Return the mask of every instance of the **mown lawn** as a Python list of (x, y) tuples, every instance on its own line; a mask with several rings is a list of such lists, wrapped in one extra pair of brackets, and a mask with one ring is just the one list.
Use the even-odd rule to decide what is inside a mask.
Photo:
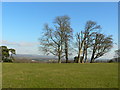
[(2, 77), (3, 77), (2, 87), (5, 88), (117, 88), (118, 86), (118, 64), (116, 63), (96, 63), (80, 64), (74, 63), (76, 64), (70, 63), (72, 64), (60, 64), (50, 63), (52, 64), (44, 63), (45, 64), (39, 63), (3, 63), (2, 67), (3, 71)]

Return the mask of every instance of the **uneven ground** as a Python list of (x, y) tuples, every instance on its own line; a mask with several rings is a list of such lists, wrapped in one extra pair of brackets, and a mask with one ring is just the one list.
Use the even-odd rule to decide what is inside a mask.
[(67, 64), (60, 64), (50, 63), (52, 64), (44, 63), (45, 64), (39, 63), (3, 63), (2, 67), (3, 69), (3, 88), (117, 88), (118, 86), (118, 64), (116, 63), (96, 63), (90, 64), (92, 63), (84, 64), (80, 64), (74, 63), (76, 64), (71, 63)]

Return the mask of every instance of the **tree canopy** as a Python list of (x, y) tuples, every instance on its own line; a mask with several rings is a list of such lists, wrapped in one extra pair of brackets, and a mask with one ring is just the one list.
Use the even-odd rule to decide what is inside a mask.
[(15, 49), (11, 49), (13, 48), (9, 49), (8, 50), (7, 46), (0, 46), (0, 55), (3, 62), (13, 62), (14, 59), (13, 54), (15, 55), (16, 53)]

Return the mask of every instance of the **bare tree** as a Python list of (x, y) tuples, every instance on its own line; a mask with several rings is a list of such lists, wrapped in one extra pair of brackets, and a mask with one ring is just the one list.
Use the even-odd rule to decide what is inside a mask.
[(81, 30), (81, 32), (76, 34), (76, 42), (78, 50), (78, 59), (77, 57), (78, 61), (76, 62), (80, 63), (80, 58), (81, 54), (84, 41), (83, 40), (83, 32)]
[(111, 40), (113, 40), (111, 35), (107, 36), (105, 36), (105, 35), (100, 33), (96, 33), (94, 38), (93, 41), (92, 49), (91, 62), (90, 60), (91, 63), (95, 61), (94, 60), (102, 56), (106, 53), (111, 49), (113, 45), (113, 41)]
[(47, 53), (47, 55), (51, 53), (52, 54), (56, 56), (58, 56), (58, 62), (61, 63), (61, 58), (65, 56), (66, 58), (66, 62), (68, 62), (68, 53), (69, 55), (68, 50), (70, 38), (72, 38), (72, 29), (70, 25), (70, 18), (67, 16), (59, 16), (55, 18), (53, 24), (54, 22), (54, 29), (49, 27), (48, 25), (45, 25), (45, 31), (43, 36), (40, 41), (41, 43), (42, 48), (43, 46), (42, 50), (46, 53)]
[(44, 53), (48, 55), (51, 54), (57, 56), (58, 56), (58, 63), (61, 63), (62, 51), (62, 46), (61, 42), (62, 42), (60, 33), (57, 32), (48, 26), (48, 24), (45, 24), (44, 29), (45, 30), (43, 34), (42, 38), (40, 38), (40, 49), (41, 47), (42, 51), (46, 52)]
[(88, 54), (88, 50), (90, 46), (91, 48), (92, 35), (96, 32), (98, 32), (101, 28), (101, 26), (99, 25), (97, 25), (97, 23), (93, 21), (87, 21), (86, 26), (85, 24), (84, 38), (84, 47), (83, 51), (84, 55), (83, 53), (83, 60), (85, 56), (85, 62), (86, 62)]
[(57, 17), (56, 17), (54, 22), (56, 25), (55, 26), (59, 33), (60, 31), (61, 35), (62, 44), (64, 44), (64, 48), (63, 46), (64, 49), (66, 61), (67, 64), (68, 60), (69, 50), (68, 52), (69, 48), (70, 41), (72, 37), (72, 31), (73, 31), (70, 25), (70, 17), (66, 16), (59, 16)]
[[(100, 25), (97, 25), (97, 23), (93, 21), (87, 21), (85, 26), (85, 30), (80, 32), (81, 33), (77, 33), (76, 37), (78, 45), (78, 63), (80, 63), (80, 61), (83, 62), (83, 61), (85, 57), (85, 62), (87, 59), (88, 48), (90, 47), (91, 40), (91, 37), (93, 33), (94, 32), (95, 32), (100, 29), (101, 29)], [(84, 58), (81, 58), (82, 60), (80, 60), (80, 59), (81, 54), (83, 54), (82, 57)]]

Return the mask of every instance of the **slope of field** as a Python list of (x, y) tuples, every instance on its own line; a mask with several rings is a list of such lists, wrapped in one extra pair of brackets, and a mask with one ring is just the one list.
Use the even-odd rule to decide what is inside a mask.
[(71, 63), (67, 64), (63, 64), (51, 63), (52, 64), (44, 63), (45, 64), (39, 63), (3, 63), (3, 88), (117, 88), (118, 86), (118, 64), (116, 63), (96, 63), (90, 64), (92, 63), (84, 64), (80, 64), (74, 63), (76, 64)]

